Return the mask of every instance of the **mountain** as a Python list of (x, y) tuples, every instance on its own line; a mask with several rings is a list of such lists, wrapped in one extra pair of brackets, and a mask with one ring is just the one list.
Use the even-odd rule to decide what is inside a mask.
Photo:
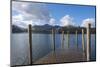
[(26, 31), (26, 29), (20, 27), (15, 25), (13, 25), (11, 26), (12, 32), (13, 33), (21, 33)]
[(49, 30), (53, 27), (51, 25), (47, 24), (43, 25), (36, 25), (32, 27), (34, 31), (35, 30)]
[(32, 27), (34, 33), (51, 33), (51, 30), (54, 29), (59, 30), (61, 27), (57, 25), (54, 26), (47, 24), (43, 25), (36, 25)]
[[(78, 33), (81, 33), (82, 31), (82, 29), (84, 29), (84, 33), (86, 33), (86, 28), (85, 27), (81, 27), (69, 26), (64, 26), (64, 27), (57, 25), (54, 26), (47, 24), (43, 25), (38, 25), (32, 26), (32, 32), (35, 33), (51, 33), (51, 30), (54, 29), (56, 30), (56, 33), (62, 33), (62, 29), (66, 34), (67, 32), (68, 31), (73, 34), (76, 32), (77, 29)], [(19, 27), (20, 26), (12, 25), (12, 33), (20, 33), (27, 32), (27, 29)], [(91, 33), (96, 33), (96, 28), (91, 28)]]

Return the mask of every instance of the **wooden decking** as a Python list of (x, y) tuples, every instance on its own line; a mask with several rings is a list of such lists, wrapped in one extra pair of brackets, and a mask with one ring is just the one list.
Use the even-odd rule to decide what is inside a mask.
[(67, 62), (65, 63), (70, 62), (79, 62), (86, 61), (86, 57), (85, 53), (81, 51), (81, 50), (76, 48), (72, 49), (68, 48), (69, 49), (56, 49), (56, 51), (52, 51), (48, 54), (42, 58), (33, 63), (34, 64), (47, 64), (58, 63), (62, 63)]

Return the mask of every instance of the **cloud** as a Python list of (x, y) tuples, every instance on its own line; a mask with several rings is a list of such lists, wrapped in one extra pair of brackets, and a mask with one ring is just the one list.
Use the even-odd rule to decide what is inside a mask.
[(54, 18), (51, 18), (49, 22), (50, 25), (55, 25), (56, 21)]
[(23, 20), (24, 18), (22, 14), (18, 14), (20, 15), (16, 15), (12, 17), (13, 20), (12, 21), (13, 23), (11, 24), (15, 25), (25, 28), (26, 28), (28, 24), (32, 24), (32, 20), (23, 21), (25, 20)]
[(14, 24), (20, 26), (25, 27), (29, 24), (31, 23), (33, 25), (38, 25), (49, 24), (50, 18), (51, 20), (50, 14), (48, 10), (45, 5), (45, 4), (38, 3), (24, 2), (17, 2), (13, 1), (12, 4), (12, 24)]
[(73, 21), (73, 18), (68, 15), (66, 15), (60, 19), (61, 25), (62, 26), (64, 26), (75, 25)]
[(82, 22), (81, 26), (83, 27), (87, 27), (88, 23), (92, 24), (91, 25), (91, 27), (95, 27), (95, 19), (93, 18), (86, 18), (88, 19), (84, 19)]

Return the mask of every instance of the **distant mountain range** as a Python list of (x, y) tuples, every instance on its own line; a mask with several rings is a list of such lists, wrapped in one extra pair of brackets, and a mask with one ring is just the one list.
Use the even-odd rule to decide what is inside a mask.
[(15, 25), (12, 25), (11, 29), (12, 27), (12, 33), (19, 33), (26, 32), (26, 29), (20, 27)]
[[(51, 33), (51, 30), (54, 29), (56, 30), (56, 33), (61, 33), (63, 29), (63, 32), (64, 30), (66, 34), (68, 30), (70, 33), (75, 33), (76, 30), (78, 30), (78, 33), (82, 33), (81, 32), (83, 28), (86, 34), (86, 28), (84, 27), (80, 27), (70, 26), (72, 25), (68, 26), (64, 26), (64, 27), (56, 25), (54, 26), (47, 24), (43, 25), (36, 25), (32, 27), (32, 32), (37, 33)], [(28, 29), (19, 27), (20, 26), (12, 25), (12, 33), (20, 33), (27, 32)], [(95, 28), (91, 28), (91, 33), (96, 33), (96, 29)]]
[(35, 32), (41, 32), (39, 31), (43, 32), (42, 31), (48, 32), (52, 30), (53, 28), (56, 29), (56, 30), (61, 28), (61, 26), (56, 26), (58, 25), (54, 26), (48, 24), (44, 24), (46, 25), (36, 25), (32, 27), (34, 33)]

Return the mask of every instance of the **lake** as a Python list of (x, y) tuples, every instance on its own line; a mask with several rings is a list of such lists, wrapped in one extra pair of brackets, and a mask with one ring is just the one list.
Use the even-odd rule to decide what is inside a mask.
[[(28, 33), (15, 33), (11, 34), (11, 65), (25, 65), (29, 64), (29, 50), (28, 37)], [(52, 34), (34, 34), (33, 32), (32, 37), (32, 49), (33, 53), (32, 51), (33, 60), (32, 58), (33, 62), (34, 62), (46, 55), (50, 52), (51, 52), (53, 47)], [(93, 34), (91, 34), (91, 61), (95, 61), (96, 59), (96, 44), (95, 35)], [(60, 34), (56, 34), (55, 37), (55, 43), (56, 49), (60, 49), (61, 47), (62, 42), (61, 38), (62, 40), (62, 35)], [(68, 48), (76, 48), (75, 40), (76, 38), (75, 39), (75, 34), (70, 34), (70, 39), (69, 37), (70, 41), (69, 39), (70, 43), (69, 41), (70, 47)], [(80, 34), (78, 34), (78, 47), (81, 51), (82, 49), (82, 35)], [(67, 46), (67, 36), (68, 35), (64, 34), (64, 49), (68, 49)], [(86, 34), (85, 36), (85, 46), (86, 44)]]

